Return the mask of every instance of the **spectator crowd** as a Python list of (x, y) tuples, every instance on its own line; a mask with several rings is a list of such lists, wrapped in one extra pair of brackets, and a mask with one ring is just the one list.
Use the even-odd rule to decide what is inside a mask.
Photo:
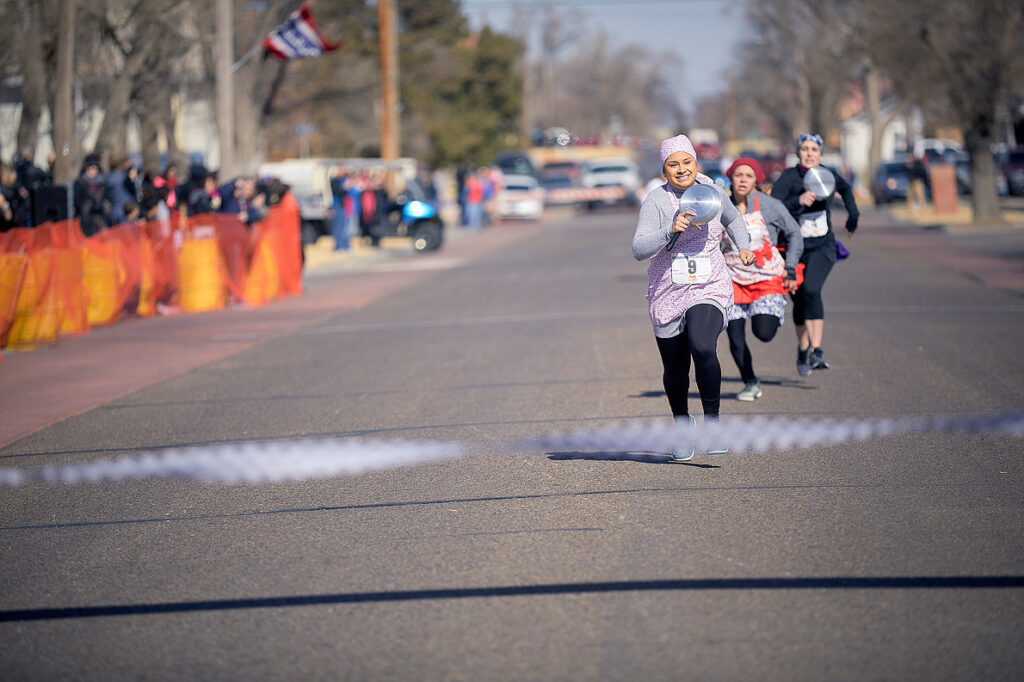
[(254, 177), (240, 176), (221, 183), (215, 171), (210, 171), (201, 164), (191, 164), (186, 177), (182, 178), (176, 163), (170, 163), (160, 172), (141, 170), (128, 156), (112, 159), (105, 171), (100, 156), (93, 154), (85, 157), (79, 176), (71, 185), (70, 205), (66, 194), (54, 186), (52, 175), (52, 154), (46, 169), (36, 166), (31, 151), (22, 151), (13, 165), (0, 168), (0, 232), (16, 227), (29, 227), (66, 216), (69, 205), (84, 234), (89, 237), (106, 228), (133, 221), (168, 221), (173, 210), (192, 216), (207, 213), (224, 213), (236, 215), (247, 226), (265, 217), (268, 206), (276, 202), (287, 188), (277, 181), (259, 182)]

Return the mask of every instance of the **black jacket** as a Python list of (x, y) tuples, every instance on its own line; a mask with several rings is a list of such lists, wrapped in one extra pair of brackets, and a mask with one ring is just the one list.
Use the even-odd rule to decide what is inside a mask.
[[(820, 237), (804, 237), (804, 258), (811, 251), (821, 248), (825, 248), (834, 255), (835, 251), (835, 237), (831, 215), (831, 206), (834, 194), (823, 200), (817, 200), (808, 207), (799, 204), (799, 197), (804, 191), (803, 177), (807, 170), (798, 165), (786, 169), (774, 184), (772, 190), (772, 196), (783, 203), (798, 223), (805, 212), (825, 211), (828, 225), (828, 232)], [(854, 198), (852, 186), (840, 174), (830, 167), (822, 166), (836, 176), (836, 190), (842, 198), (848, 213), (846, 228), (851, 233), (856, 230), (859, 217), (859, 211)]]

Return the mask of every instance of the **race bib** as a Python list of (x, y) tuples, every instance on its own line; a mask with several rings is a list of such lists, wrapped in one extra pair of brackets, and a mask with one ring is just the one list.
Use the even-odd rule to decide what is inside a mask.
[(763, 224), (753, 224), (747, 223), (746, 226), (750, 239), (751, 245), (751, 250), (755, 250), (766, 239), (766, 235)]
[(818, 211), (816, 212), (806, 213), (801, 216), (800, 229), (802, 237), (807, 238), (824, 236), (828, 231), (828, 225), (826, 211)]
[(671, 280), (674, 285), (700, 284), (709, 281), (711, 274), (711, 260), (709, 254), (701, 253), (689, 255), (680, 253), (675, 255), (672, 262)]

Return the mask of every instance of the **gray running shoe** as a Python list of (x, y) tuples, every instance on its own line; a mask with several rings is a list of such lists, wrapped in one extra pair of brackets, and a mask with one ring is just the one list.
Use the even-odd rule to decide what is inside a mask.
[(829, 369), (830, 367), (829, 363), (825, 360), (823, 351), (820, 347), (813, 350), (810, 355), (810, 364), (813, 369)]
[(758, 381), (756, 381), (746, 383), (745, 387), (737, 395), (737, 399), (741, 401), (751, 402), (762, 396), (762, 390)]
[[(695, 451), (692, 446), (674, 448), (669, 460), (671, 462), (681, 462), (690, 461), (694, 457)], [(685, 425), (687, 421), (690, 427), (695, 426), (695, 418), (691, 415), (684, 419), (680, 417), (676, 417), (677, 425), (681, 424)]]
[(811, 353), (811, 349), (809, 348), (802, 350), (798, 348), (796, 367), (799, 375), (805, 377), (810, 375), (813, 370), (810, 357)]

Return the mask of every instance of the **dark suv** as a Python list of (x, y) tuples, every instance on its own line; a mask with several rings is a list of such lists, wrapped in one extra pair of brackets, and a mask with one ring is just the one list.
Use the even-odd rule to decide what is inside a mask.
[(872, 177), (871, 189), (876, 204), (881, 205), (896, 201), (906, 200), (907, 194), (907, 169), (905, 163), (901, 161), (882, 162)]
[(1013, 195), (1024, 195), (1024, 146), (1022, 146), (1010, 151), (1003, 167), (1003, 171), (1007, 182), (1009, 193)]

